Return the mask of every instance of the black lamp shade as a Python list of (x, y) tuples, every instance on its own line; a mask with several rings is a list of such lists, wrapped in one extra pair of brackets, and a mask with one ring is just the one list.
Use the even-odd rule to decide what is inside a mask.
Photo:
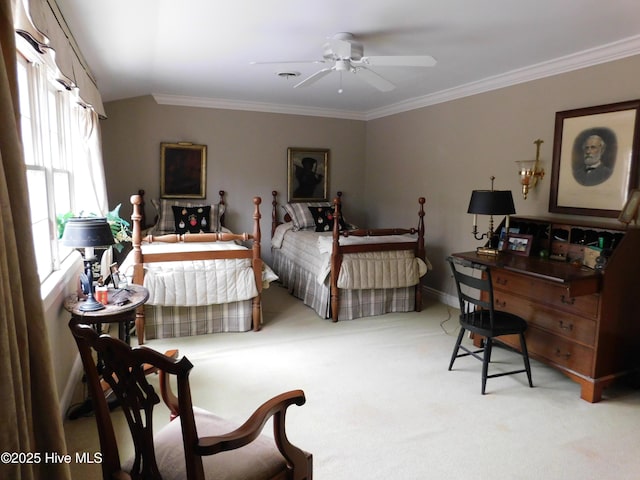
[(467, 213), (487, 215), (509, 215), (515, 213), (515, 208), (511, 191), (483, 190), (473, 190)]
[(66, 246), (79, 248), (88, 247), (105, 247), (115, 243), (113, 237), (110, 227), (105, 217), (75, 217), (70, 219), (66, 222), (62, 239), (62, 244)]

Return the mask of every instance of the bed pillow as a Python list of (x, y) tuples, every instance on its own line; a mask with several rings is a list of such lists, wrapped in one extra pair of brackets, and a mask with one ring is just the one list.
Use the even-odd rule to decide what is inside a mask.
[[(333, 231), (334, 217), (333, 213), (335, 209), (331, 206), (310, 206), (308, 208), (312, 215), (314, 220), (315, 228), (316, 233), (317, 232)], [(342, 217), (339, 220), (339, 230), (341, 231), (347, 229), (346, 223)]]
[(284, 210), (291, 218), (295, 230), (314, 229), (316, 224), (309, 208), (310, 207), (332, 207), (328, 202), (301, 202), (299, 203), (288, 203), (283, 206)]
[(175, 225), (175, 232), (180, 234), (189, 233), (209, 233), (210, 231), (211, 206), (199, 206), (195, 207), (177, 206), (172, 206)]
[(221, 218), (225, 211), (225, 205), (221, 204), (205, 205), (200, 202), (190, 202), (183, 199), (159, 199), (161, 201), (151, 200), (158, 213), (158, 220), (153, 230), (153, 235), (158, 235), (176, 232), (175, 225), (175, 219), (172, 206), (189, 207), (210, 206), (210, 219), (209, 224), (210, 232), (219, 232), (221, 228)]

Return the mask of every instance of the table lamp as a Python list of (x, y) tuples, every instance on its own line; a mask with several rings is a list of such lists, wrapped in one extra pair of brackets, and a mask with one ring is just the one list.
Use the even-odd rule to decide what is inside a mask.
[[(509, 215), (515, 213), (515, 209), (511, 191), (502, 191), (493, 189), (493, 185), (495, 177), (491, 176), (491, 190), (473, 190), (467, 213), (473, 213), (473, 235), (476, 240), (480, 240), (486, 237), (488, 241), (488, 247), (478, 247), (477, 253), (488, 255), (497, 255), (499, 252), (497, 248), (497, 240), (494, 232), (493, 215), (506, 215), (505, 225), (505, 229), (508, 233), (509, 225)], [(482, 234), (478, 234), (477, 217), (478, 214), (485, 215), (490, 215), (488, 232)]]
[(85, 302), (78, 309), (82, 311), (96, 311), (106, 307), (96, 300), (93, 291), (93, 279), (92, 266), (97, 260), (94, 250), (95, 247), (107, 247), (115, 243), (110, 227), (105, 217), (75, 217), (67, 220), (62, 238), (63, 245), (80, 249), (84, 249), (83, 260), (84, 258), (85, 271), (81, 276), (81, 282), (87, 295)]

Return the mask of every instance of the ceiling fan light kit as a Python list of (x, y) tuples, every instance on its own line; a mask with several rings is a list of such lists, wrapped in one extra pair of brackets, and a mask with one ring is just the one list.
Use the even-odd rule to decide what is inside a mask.
[[(332, 72), (351, 72), (373, 87), (380, 91), (385, 92), (395, 89), (394, 84), (369, 68), (370, 66), (397, 67), (432, 67), (437, 63), (433, 57), (426, 55), (374, 56), (364, 57), (364, 48), (362, 44), (356, 41), (352, 33), (342, 32), (332, 36), (323, 46), (323, 60), (319, 61), (303, 62), (252, 62), (252, 64), (265, 63), (320, 63), (333, 64), (329, 67), (325, 67), (314, 73), (295, 85), (294, 88), (306, 87), (315, 83)], [(340, 87), (337, 93), (342, 93), (342, 79), (340, 79)], [(290, 77), (285, 71), (282, 76)]]

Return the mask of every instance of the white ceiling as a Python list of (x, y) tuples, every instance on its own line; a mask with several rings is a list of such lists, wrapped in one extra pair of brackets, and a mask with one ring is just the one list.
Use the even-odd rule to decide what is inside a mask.
[[(285, 110), (359, 118), (380, 116), (452, 98), (640, 53), (640, 2), (634, 0), (408, 0), (179, 0), (56, 0), (95, 77), (104, 102), (154, 93), (165, 102), (281, 111)], [(318, 64), (249, 65), (253, 61), (321, 60), (325, 39), (338, 32), (352, 32), (364, 45), (364, 55), (431, 55), (439, 61), (434, 68), (386, 67), (371, 68), (398, 86), (392, 92), (380, 92), (352, 74), (343, 74), (343, 94), (338, 93), (340, 75), (334, 72), (309, 87), (293, 89), (293, 85), (326, 65)], [(302, 74), (296, 79), (282, 79), (274, 73), (292, 69)]]

